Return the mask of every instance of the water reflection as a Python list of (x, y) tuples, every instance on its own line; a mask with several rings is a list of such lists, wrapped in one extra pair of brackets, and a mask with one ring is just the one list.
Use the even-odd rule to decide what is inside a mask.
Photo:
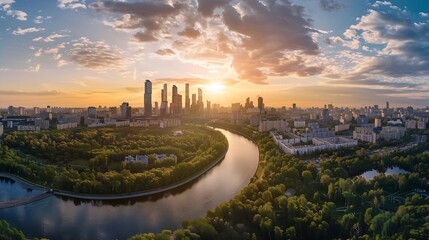
[[(51, 197), (41, 201), (14, 208), (0, 210), (0, 216), (8, 221), (14, 226), (22, 229), (28, 237), (45, 237), (53, 239), (124, 239), (138, 233), (147, 232), (157, 232), (163, 229), (174, 229), (180, 226), (183, 220), (204, 216), (208, 210), (213, 209), (221, 203), (230, 199), (249, 183), (257, 168), (259, 154), (256, 145), (244, 138), (224, 130), (220, 130), (227, 137), (229, 144), (229, 150), (223, 161), (197, 180), (187, 185), (169, 192), (148, 197), (117, 201), (89, 201), (55, 197)], [(19, 190), (27, 195), (26, 190), (14, 184), (0, 182), (0, 189), (10, 188), (2, 192), (12, 198), (20, 195)], [(30, 194), (35, 194), (36, 190)]]
[[(404, 174), (409, 173), (409, 172), (398, 167), (390, 167), (392, 168), (387, 168), (384, 172), (385, 175), (391, 175)], [(382, 173), (382, 172), (379, 171), (374, 169), (375, 170), (368, 171), (362, 174), (361, 176), (367, 180), (371, 180), (375, 177)]]

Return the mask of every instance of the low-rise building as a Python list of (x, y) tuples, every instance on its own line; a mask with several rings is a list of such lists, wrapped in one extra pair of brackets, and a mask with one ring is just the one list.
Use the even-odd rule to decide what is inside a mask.
[(266, 121), (261, 121), (258, 128), (259, 132), (267, 132), (273, 130), (284, 131), (288, 132), (289, 131), (288, 122), (285, 120), (264, 120)]
[(311, 154), (317, 152), (329, 150), (334, 150), (342, 148), (352, 147), (357, 145), (357, 141), (342, 137), (315, 138), (308, 138), (304, 137), (291, 139), (283, 139), (282, 135), (275, 132), (270, 132), (273, 138), (277, 144), (284, 152), (289, 153), (293, 155), (300, 155)]
[(57, 126), (57, 130), (62, 130), (67, 129), (76, 128), (78, 127), (78, 123), (58, 123)]
[(418, 121), (417, 124), (417, 128), (421, 130), (425, 130), (427, 128), (427, 124), (426, 123), (422, 121)]
[(2, 136), (4, 132), (4, 128), (2, 124), (0, 122), (0, 138)]
[(41, 130), (40, 126), (30, 125), (19, 125), (18, 127), (17, 125), (17, 130), (20, 131), (39, 131)]
[(348, 130), (350, 129), (350, 125), (348, 124), (342, 124), (340, 125), (336, 125), (335, 128), (335, 132), (339, 132)]
[(355, 131), (353, 131), (353, 139), (365, 142), (369, 142), (375, 144), (377, 140), (377, 135), (373, 130), (373, 128), (370, 128), (356, 127)]
[(298, 120), (294, 121), (294, 127), (297, 128), (305, 128), (306, 124), (307, 123), (303, 120)]
[(417, 121), (413, 119), (409, 120), (406, 120), (405, 125), (406, 129), (416, 129), (417, 127)]
[(159, 124), (160, 128), (166, 128), (177, 127), (181, 125), (181, 120), (177, 118), (174, 118), (170, 119), (165, 119), (161, 120)]

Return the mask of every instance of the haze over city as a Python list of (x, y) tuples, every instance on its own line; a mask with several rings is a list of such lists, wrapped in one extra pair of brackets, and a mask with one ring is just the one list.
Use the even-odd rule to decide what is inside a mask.
[[(248, 96), (263, 96), (267, 105), (278, 107), (295, 103), (302, 107), (319, 106), (329, 103), (339, 106), (358, 106), (383, 103), (388, 100), (394, 106), (408, 106), (425, 107), (428, 102), (429, 48), (429, 35), (428, 22), (429, 4), (423, 1), (356, 1), (330, 0), (238, 1), (234, 0), (194, 1), (190, 0), (170, 1), (114, 1), (54, 0), (44, 1), (22, 0), (0, 0), (0, 78), (1, 82), (0, 107), (6, 107), (11, 104), (28, 107), (49, 105), (75, 107), (85, 107), (89, 105), (116, 106), (125, 100), (134, 106), (144, 106), (142, 97), (144, 80), (149, 79), (153, 82), (153, 93), (159, 93), (164, 83), (177, 85), (182, 95), (185, 83), (190, 83), (192, 93), (201, 87), (207, 98), (223, 105), (241, 101)], [(160, 94), (154, 94), (154, 101), (159, 101)]]

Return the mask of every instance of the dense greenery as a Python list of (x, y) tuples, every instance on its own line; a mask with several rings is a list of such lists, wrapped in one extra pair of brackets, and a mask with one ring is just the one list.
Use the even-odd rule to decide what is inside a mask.
[[(428, 188), (426, 182), (429, 172), (429, 154), (424, 150), (429, 148), (426, 143), (403, 152), (391, 152), (387, 154), (377, 154), (365, 149), (354, 149), (352, 154), (333, 154), (323, 161), (320, 170), (312, 163), (306, 163), (295, 157), (278, 151), (274, 142), (266, 133), (253, 137), (259, 146), (261, 160), (266, 162), (263, 177), (256, 178), (233, 199), (208, 212), (206, 218), (183, 222), (183, 227), (173, 232), (167, 231), (157, 234), (144, 234), (135, 236), (131, 239), (168, 239), (172, 236), (176, 239), (372, 239), (429, 239), (429, 199), (419, 195)], [(409, 171), (411, 174), (386, 176), (382, 173), (369, 182), (359, 175), (374, 168), (382, 170), (393, 166), (399, 166)]]
[(0, 239), (5, 240), (22, 240), (26, 239), (23, 233), (15, 228), (14, 228), (7, 223), (6, 221), (2, 220), (0, 220)]
[[(4, 136), (4, 145), (0, 147), (0, 171), (9, 172), (50, 187), (83, 193), (127, 193), (157, 188), (171, 184), (187, 178), (201, 170), (210, 163), (223, 155), (226, 151), (228, 144), (224, 135), (217, 131), (204, 127), (180, 127), (184, 134), (180, 136), (173, 136), (172, 132), (179, 129), (118, 128), (88, 129), (87, 128), (58, 131), (24, 132), (14, 132)], [(162, 154), (176, 154), (177, 162), (167, 159), (161, 162), (150, 157), (148, 167), (141, 162), (123, 163), (124, 157), (129, 155), (146, 154), (150, 155), (155, 153)]]

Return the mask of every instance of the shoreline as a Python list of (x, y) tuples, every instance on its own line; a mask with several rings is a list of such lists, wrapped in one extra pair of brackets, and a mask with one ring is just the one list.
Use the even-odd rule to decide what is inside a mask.
[[(226, 150), (223, 154), (200, 170), (187, 178), (172, 184), (159, 188), (130, 193), (116, 194), (93, 194), (75, 193), (63, 190), (57, 189), (52, 189), (52, 195), (72, 198), (86, 200), (123, 200), (153, 195), (169, 191), (182, 186), (195, 180), (207, 173), (210, 170), (221, 162), (225, 157), (228, 152), (229, 148), (229, 142), (226, 149)], [(30, 187), (34, 189), (49, 191), (51, 190), (51, 188), (46, 187), (32, 182), (17, 175), (9, 173), (0, 172), (0, 177), (8, 178), (13, 180), (17, 182), (25, 188)]]

